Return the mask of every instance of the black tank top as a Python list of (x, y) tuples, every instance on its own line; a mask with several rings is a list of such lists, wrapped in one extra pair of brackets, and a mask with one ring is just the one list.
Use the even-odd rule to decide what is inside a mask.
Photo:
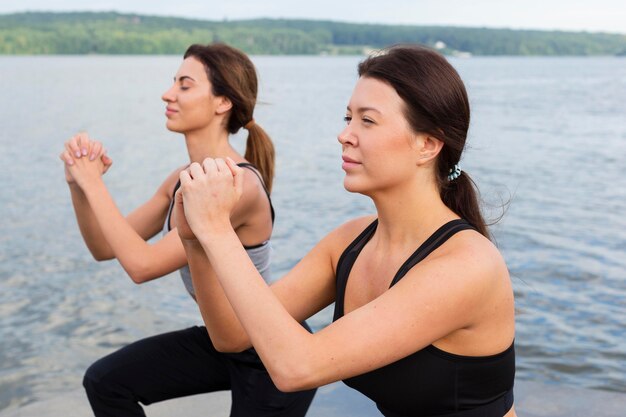
[[(344, 380), (347, 385), (359, 391), (374, 401), (385, 417), (502, 417), (512, 408), (515, 367), (514, 344), (507, 349), (495, 355), (475, 357), (462, 356), (443, 351), (431, 345), (384, 367)], [(337, 264), (336, 285), (337, 291), (333, 322), (343, 316), (345, 291), (349, 273), (360, 252), (373, 235), (377, 227), (376, 219), (344, 251)], [(399, 281), (412, 267), (425, 258), (457, 232), (474, 228), (467, 221), (461, 219), (451, 221), (442, 226), (415, 251), (400, 268), (394, 277), (390, 287)]]

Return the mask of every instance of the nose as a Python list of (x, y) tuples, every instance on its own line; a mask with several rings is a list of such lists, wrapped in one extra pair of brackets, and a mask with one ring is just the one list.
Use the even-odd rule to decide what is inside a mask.
[(169, 103), (175, 101), (175, 96), (173, 92), (174, 86), (172, 86), (162, 94), (162, 100)]
[(353, 134), (349, 125), (345, 125), (347, 126), (341, 131), (337, 137), (338, 140), (340, 144), (345, 145), (349, 144), (354, 145), (355, 143), (355, 137)]

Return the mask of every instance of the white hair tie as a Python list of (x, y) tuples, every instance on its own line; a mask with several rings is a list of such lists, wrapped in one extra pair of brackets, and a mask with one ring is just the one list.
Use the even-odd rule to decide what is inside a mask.
[(462, 171), (460, 165), (461, 164), (455, 164), (454, 167), (449, 170), (449, 174), (447, 177), (448, 181), (452, 181), (456, 179), (461, 175)]

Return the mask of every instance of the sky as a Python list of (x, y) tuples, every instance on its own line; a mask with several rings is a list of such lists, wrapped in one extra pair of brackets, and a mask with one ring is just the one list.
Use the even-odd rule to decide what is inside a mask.
[(288, 0), (222, 0), (218, 2), (181, 0), (104, 0), (89, 2), (82, 0), (22, 0), (16, 1), (0, 0), (0, 14), (28, 11), (112, 11), (152, 15), (186, 17), (207, 20), (233, 20), (265, 17), (272, 18), (297, 18), (367, 23), (424, 25), (444, 25), (476, 27), (602, 32), (626, 33), (626, 1), (622, 0), (455, 0), (310, 0), (306, 1)]

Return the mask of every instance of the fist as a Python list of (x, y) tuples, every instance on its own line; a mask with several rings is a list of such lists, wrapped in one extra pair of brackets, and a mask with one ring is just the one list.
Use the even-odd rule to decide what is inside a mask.
[(190, 165), (188, 169), (180, 172), (181, 190), (183, 201), (183, 207), (186, 219), (191, 229), (197, 236), (220, 227), (230, 226), (230, 215), (242, 194), (244, 172), (230, 158), (224, 159), (218, 159), (206, 158), (202, 164), (194, 163)]

